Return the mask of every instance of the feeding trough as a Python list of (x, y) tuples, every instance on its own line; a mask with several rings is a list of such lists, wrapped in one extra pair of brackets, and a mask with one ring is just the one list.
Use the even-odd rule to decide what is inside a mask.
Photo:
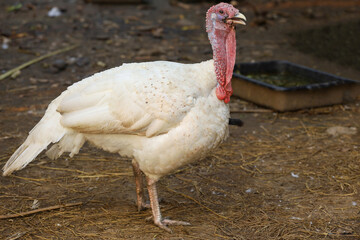
[(285, 61), (266, 61), (268, 62), (243, 63), (235, 65), (232, 83), (234, 94), (241, 98), (263, 106), (269, 107), (278, 111), (286, 111), (337, 104), (354, 100), (360, 93), (360, 82), (347, 79)]

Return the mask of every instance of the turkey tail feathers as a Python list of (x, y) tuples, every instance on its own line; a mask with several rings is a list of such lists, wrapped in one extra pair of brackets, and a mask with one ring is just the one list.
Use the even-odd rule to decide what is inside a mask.
[(30, 131), (29, 135), (25, 141), (14, 153), (10, 158), (3, 168), (3, 176), (10, 175), (13, 171), (19, 170), (23, 168), (33, 160), (35, 159), (37, 155), (41, 153), (49, 144), (57, 142), (66, 134), (67, 131), (68, 130), (61, 126), (60, 120), (61, 116), (59, 112), (56, 111), (60, 97), (52, 102), (49, 106), (45, 114), (38, 124)]

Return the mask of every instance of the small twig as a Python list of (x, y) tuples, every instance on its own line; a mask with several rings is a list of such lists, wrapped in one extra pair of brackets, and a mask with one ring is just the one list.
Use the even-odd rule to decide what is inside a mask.
[(48, 181), (49, 179), (42, 178), (38, 179), (32, 178), (28, 178), (15, 175), (10, 175), (13, 177), (29, 181), (33, 181), (37, 182)]
[[(30, 85), (32, 86), (21, 87), (19, 88), (9, 89), (8, 92), (16, 92), (20, 91), (29, 90), (36, 89), (37, 87), (38, 86)], [(1, 78), (0, 80), (2, 80)]]
[(308, 137), (311, 137), (311, 135), (308, 130), (308, 129), (303, 122), (303, 121), (300, 120), (300, 122), (306, 133)]
[(88, 175), (83, 175), (75, 176), (78, 178), (96, 178), (107, 177), (111, 177), (128, 176), (133, 176), (133, 173), (131, 172), (125, 172), (121, 173), (106, 173), (102, 174)]
[(13, 214), (5, 215), (0, 215), (0, 219), (8, 219), (12, 218), (23, 217), (29, 215), (30, 215), (41, 212), (53, 210), (63, 208), (76, 206), (85, 204), (82, 202), (78, 202), (76, 203), (72, 203), (60, 205), (57, 205), (43, 208), (32, 210), (30, 211)]
[(270, 109), (238, 109), (236, 110), (232, 110), (229, 112), (234, 113), (273, 113), (274, 111)]
[(79, 45), (72, 45), (59, 50), (55, 51), (49, 53), (36, 58), (22, 64), (21, 65), (10, 70), (1, 75), (0, 76), (0, 80), (2, 80), (10, 76), (16, 72), (20, 71), (21, 69), (25, 68), (46, 58), (62, 53), (73, 49), (77, 47)]
[(52, 170), (65, 171), (74, 172), (82, 174), (89, 174), (89, 173), (79, 170), (75, 169), (59, 168), (44, 166), (37, 166), (40, 168), (48, 169)]

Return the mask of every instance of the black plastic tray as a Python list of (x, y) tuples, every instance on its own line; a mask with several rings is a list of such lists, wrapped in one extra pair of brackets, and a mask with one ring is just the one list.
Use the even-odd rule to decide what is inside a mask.
[[(238, 96), (246, 100), (251, 101), (257, 104), (272, 108), (279, 111), (285, 111), (336, 104), (356, 99), (360, 94), (360, 82), (344, 78), (285, 61), (268, 61), (266, 62), (244, 63), (235, 65), (232, 84), (234, 91), (234, 95)], [(254, 79), (244, 76), (250, 74), (273, 73), (282, 73), (287, 72), (291, 74), (301, 75), (302, 77), (309, 78), (313, 83), (301, 86), (287, 87), (278, 86), (266, 83), (259, 80)], [(235, 73), (239, 71), (241, 74)]]

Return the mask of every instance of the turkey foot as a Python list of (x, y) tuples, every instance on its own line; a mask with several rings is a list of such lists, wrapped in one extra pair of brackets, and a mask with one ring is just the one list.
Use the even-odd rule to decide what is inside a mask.
[[(161, 222), (164, 224), (162, 225), (192, 225), (188, 222), (182, 221), (171, 220), (165, 217)], [(147, 217), (146, 220), (147, 221), (151, 221), (153, 220), (153, 216), (149, 216), (151, 217)]]
[(157, 226), (165, 230), (170, 233), (172, 233), (172, 230), (166, 226), (169, 225), (192, 225), (189, 223), (184, 221), (180, 221), (167, 219), (164, 219), (160, 221), (159, 222), (155, 221), (154, 222)]
[(171, 229), (166, 226), (169, 225), (190, 225), (190, 223), (182, 221), (179, 221), (167, 219), (162, 219), (162, 218), (159, 205), (157, 192), (156, 187), (156, 181), (153, 180), (147, 177), (146, 176), (148, 192), (149, 192), (150, 203), (153, 215), (154, 224), (168, 232), (172, 233)]
[(150, 204), (146, 203), (145, 200), (143, 188), (144, 188), (143, 183), (143, 178), (142, 173), (137, 162), (134, 160), (132, 160), (133, 171), (135, 179), (136, 186), (137, 202), (137, 207), (139, 212), (143, 210), (145, 210), (151, 207)]

